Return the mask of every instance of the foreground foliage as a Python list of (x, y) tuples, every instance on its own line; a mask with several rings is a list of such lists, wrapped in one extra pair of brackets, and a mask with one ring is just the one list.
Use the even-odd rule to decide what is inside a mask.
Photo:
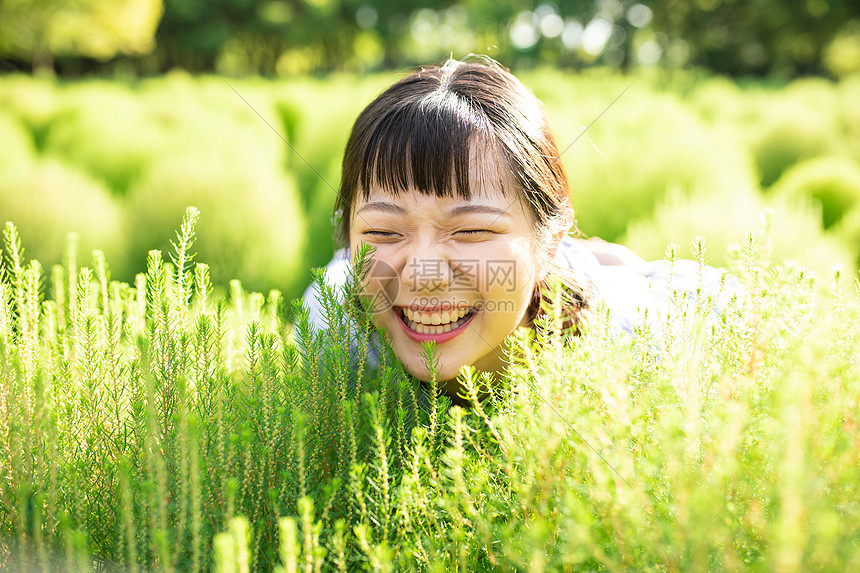
[(582, 337), (566, 337), (550, 318), (535, 334), (520, 330), (512, 339), (513, 366), (491, 390), (488, 378), (464, 371), (463, 408), (406, 375), (382, 343), (379, 369), (368, 368), (374, 340), (361, 305), (339, 305), (338, 294), (321, 285), (329, 329), (315, 333), (301, 305), (292, 305), (292, 327), (281, 295), (248, 293), (235, 281), (226, 300), (213, 296), (206, 265), (190, 264), (196, 210), (188, 210), (170, 263), (151, 251), (148, 272), (132, 286), (111, 281), (104, 257), (96, 251), (91, 268), (78, 268), (74, 251), (49, 274), (50, 296), (43, 296), (43, 271), (37, 261), (26, 263), (13, 225), (7, 225), (0, 306), (0, 565), (15, 570), (247, 571), (377, 570), (844, 571), (860, 567), (860, 471), (859, 293), (852, 278), (820, 282), (801, 268), (769, 267), (767, 240), (753, 234), (738, 252), (733, 270), (740, 286), (720, 314), (712, 312), (714, 292), (674, 296), (665, 314), (653, 316), (631, 336), (616, 334), (602, 311)]

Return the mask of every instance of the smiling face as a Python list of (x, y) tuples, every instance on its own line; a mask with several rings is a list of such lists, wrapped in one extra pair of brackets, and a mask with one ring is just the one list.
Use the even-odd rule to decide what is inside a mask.
[(488, 183), (499, 178), (477, 178), (474, 167), (470, 173), (471, 198), (437, 197), (409, 189), (396, 195), (371, 186), (367, 199), (359, 197), (353, 207), (349, 238), (353, 254), (362, 242), (375, 248), (371, 279), (366, 282), (364, 294), (387, 303), (376, 307), (375, 323), (389, 333), (393, 349), (410, 373), (421, 379), (428, 378), (421, 345), (425, 341), (434, 341), (439, 362), (438, 379), (445, 380), (456, 379), (462, 366), (471, 365), (482, 371), (498, 371), (504, 367), (503, 340), (518, 327), (528, 325), (527, 312), (535, 285), (540, 277), (541, 250), (536, 245), (533, 219), (515, 194), (505, 192), (500, 184)]
[[(439, 380), (455, 379), (464, 364), (485, 371), (496, 371), (504, 366), (503, 342), (518, 326), (530, 324), (533, 293), (541, 297), (545, 285), (535, 288), (554, 265), (548, 263), (570, 225), (569, 187), (550, 122), (537, 98), (507, 70), (489, 61), (457, 62), (452, 60), (441, 66), (424, 67), (388, 87), (358, 115), (346, 146), (335, 213), (338, 220), (336, 240), (356, 253), (362, 242), (376, 248), (364, 294), (377, 300), (375, 323), (389, 333), (394, 350), (411, 374), (427, 380), (421, 342), (435, 342)], [(451, 394), (459, 388), (453, 383), (443, 388)]]

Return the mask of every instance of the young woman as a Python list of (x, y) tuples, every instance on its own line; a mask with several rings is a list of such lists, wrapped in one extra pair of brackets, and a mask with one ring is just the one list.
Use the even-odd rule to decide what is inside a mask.
[[(343, 248), (327, 268), (327, 281), (340, 284), (347, 277), (351, 257), (363, 242), (374, 248), (371, 270), (362, 288), (375, 301), (374, 318), (376, 325), (387, 332), (393, 349), (411, 375), (427, 379), (421, 343), (434, 342), (439, 362), (438, 379), (454, 381), (465, 364), (485, 372), (505, 369), (504, 341), (517, 327), (533, 327), (545, 308), (552, 282), (560, 283), (565, 324), (575, 331), (582, 326), (599, 298), (608, 303), (614, 325), (629, 331), (645, 308), (656, 303), (655, 288), (668, 291), (666, 265), (647, 263), (620, 245), (574, 239), (568, 235), (575, 229), (569, 186), (552, 126), (539, 100), (507, 70), (492, 61), (450, 61), (439, 67), (425, 67), (395, 83), (368, 105), (357, 119), (346, 147), (337, 206), (336, 238)], [(305, 297), (311, 309), (311, 319), (321, 324), (319, 307), (310, 288)], [(456, 392), (456, 382), (446, 388)]]

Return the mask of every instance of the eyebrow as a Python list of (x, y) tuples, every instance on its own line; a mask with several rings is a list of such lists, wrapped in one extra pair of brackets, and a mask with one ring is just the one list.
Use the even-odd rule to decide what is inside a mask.
[(370, 211), (377, 211), (400, 215), (408, 214), (406, 210), (398, 205), (390, 202), (380, 201), (375, 201), (364, 204), (357, 212)]
[(454, 207), (448, 212), (451, 217), (479, 213), (494, 214), (500, 216), (509, 216), (507, 210), (487, 205), (470, 204)]
[[(473, 204), (466, 204), (453, 207), (449, 210), (448, 215), (452, 217), (474, 214), (490, 214), (500, 216), (509, 216), (508, 210), (487, 205)], [(383, 201), (374, 201), (364, 204), (358, 211), (358, 213), (366, 211), (376, 211), (399, 215), (405, 215), (408, 213), (406, 209), (394, 203)]]

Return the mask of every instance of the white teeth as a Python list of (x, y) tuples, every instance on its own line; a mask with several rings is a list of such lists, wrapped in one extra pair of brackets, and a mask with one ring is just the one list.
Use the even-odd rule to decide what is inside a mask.
[[(407, 308), (403, 308), (403, 314), (408, 327), (418, 333), (436, 335), (451, 331), (460, 326), (460, 322), (470, 311), (466, 309), (462, 310), (430, 314), (415, 312)], [(438, 320), (439, 324), (434, 323)]]
[(472, 308), (457, 308), (453, 310), (430, 313), (418, 312), (405, 307), (401, 307), (407, 326), (416, 332), (423, 334), (438, 335), (452, 330), (460, 326), (461, 320), (471, 312)]
[(427, 325), (445, 325), (455, 322), (465, 316), (469, 313), (469, 309), (463, 309), (430, 313), (418, 312), (403, 306), (403, 313), (405, 317), (414, 322), (421, 323)]

